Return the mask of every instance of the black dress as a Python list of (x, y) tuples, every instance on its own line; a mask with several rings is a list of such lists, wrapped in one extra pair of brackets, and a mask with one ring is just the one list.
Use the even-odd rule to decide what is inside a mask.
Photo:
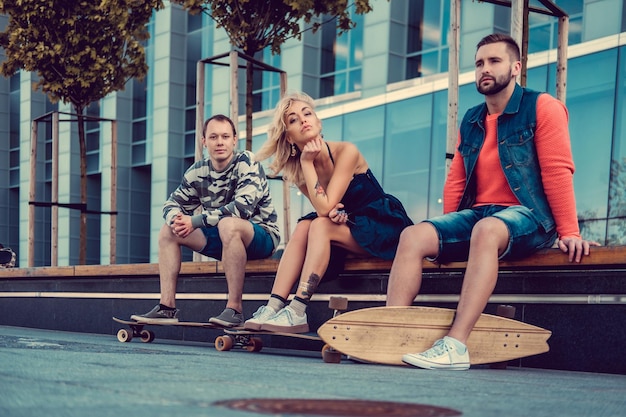
[[(402, 204), (396, 197), (385, 193), (369, 168), (365, 173), (354, 175), (341, 201), (348, 216), (349, 220), (347, 224), (356, 242), (371, 255), (389, 260), (394, 258), (398, 243), (400, 234), (404, 228), (413, 224)], [(317, 218), (317, 212), (311, 212), (298, 220), (311, 220)]]

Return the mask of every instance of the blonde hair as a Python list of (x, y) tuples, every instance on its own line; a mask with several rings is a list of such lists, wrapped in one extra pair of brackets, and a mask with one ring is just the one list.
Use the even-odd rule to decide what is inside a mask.
[(268, 158), (274, 156), (269, 168), (274, 176), (282, 171), (284, 180), (299, 186), (305, 182), (300, 163), (300, 151), (296, 146), (296, 155), (291, 156), (292, 146), (287, 140), (286, 133), (286, 126), (284, 117), (288, 109), (293, 103), (297, 101), (306, 103), (314, 112), (314, 106), (313, 99), (305, 93), (301, 92), (294, 92), (283, 97), (276, 105), (272, 122), (268, 130), (268, 139), (256, 153), (256, 159), (260, 161)]

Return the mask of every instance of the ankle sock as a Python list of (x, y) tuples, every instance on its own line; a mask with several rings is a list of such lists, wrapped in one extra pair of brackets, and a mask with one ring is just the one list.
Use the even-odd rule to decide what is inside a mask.
[(285, 305), (286, 304), (286, 300), (280, 296), (275, 294), (272, 294), (266, 306), (272, 309), (276, 312), (280, 311)]
[(170, 307), (160, 303), (159, 306), (160, 310), (167, 310), (171, 311), (172, 310), (176, 310), (176, 308), (174, 307)]
[(305, 314), (308, 303), (308, 300), (306, 300), (296, 296), (290, 303), (290, 307), (295, 311), (298, 316), (304, 316)]

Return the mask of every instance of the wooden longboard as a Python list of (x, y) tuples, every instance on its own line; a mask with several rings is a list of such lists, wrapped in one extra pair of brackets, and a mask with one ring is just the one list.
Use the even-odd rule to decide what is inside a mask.
[[(446, 335), (454, 319), (455, 310), (449, 309), (425, 307), (373, 307), (347, 312), (331, 319), (318, 328), (318, 333), (325, 343), (346, 355), (368, 362), (393, 365), (403, 365), (402, 356), (407, 353), (418, 353), (429, 349), (435, 341)], [(547, 341), (552, 331), (514, 320), (482, 313), (467, 342), (471, 364), (495, 363), (540, 354), (549, 351)]]

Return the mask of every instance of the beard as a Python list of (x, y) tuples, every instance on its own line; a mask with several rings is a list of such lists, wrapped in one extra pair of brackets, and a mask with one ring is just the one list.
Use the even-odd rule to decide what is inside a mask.
[(485, 86), (481, 84), (482, 78), (476, 83), (476, 87), (478, 92), (482, 94), (487, 96), (496, 94), (505, 89), (509, 84), (513, 78), (512, 75), (512, 71), (509, 71), (508, 75), (504, 75), (495, 77), (488, 77), (494, 82), (490, 85)]

